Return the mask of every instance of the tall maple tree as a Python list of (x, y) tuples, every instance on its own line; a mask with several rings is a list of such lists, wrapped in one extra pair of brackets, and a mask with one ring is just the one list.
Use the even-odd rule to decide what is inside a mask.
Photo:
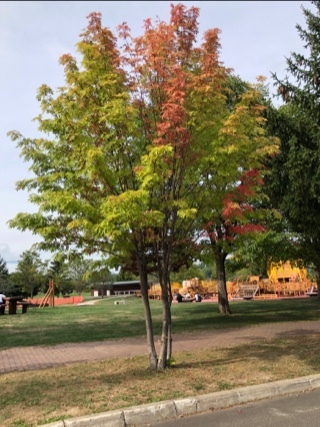
[[(23, 158), (31, 163), (30, 169), (34, 177), (17, 182), (17, 188), (29, 191), (30, 201), (39, 206), (35, 214), (19, 213), (11, 222), (11, 226), (24, 230), (28, 229), (43, 237), (39, 248), (55, 251), (79, 251), (88, 254), (97, 252), (104, 256), (116, 256), (121, 260), (126, 258), (128, 253), (135, 253), (140, 275), (141, 289), (145, 308), (147, 337), (151, 367), (157, 367), (157, 357), (154, 343), (151, 313), (148, 298), (147, 264), (145, 258), (145, 238), (143, 213), (147, 210), (145, 192), (140, 190), (135, 168), (141, 164), (141, 156), (146, 153), (146, 147), (140, 135), (139, 118), (132, 102), (128, 79), (122, 67), (122, 59), (116, 44), (117, 40), (110, 30), (102, 26), (100, 13), (93, 13), (88, 16), (88, 26), (81, 35), (77, 50), (81, 58), (80, 64), (69, 53), (59, 58), (65, 72), (65, 85), (59, 89), (56, 97), (50, 86), (42, 85), (38, 91), (41, 113), (36, 119), (42, 133), (52, 136), (52, 139), (33, 139), (25, 138), (17, 132), (10, 132), (12, 139), (18, 142)], [(121, 214), (130, 211), (130, 218), (122, 221)], [(116, 200), (115, 215), (110, 211), (110, 207)], [(127, 224), (130, 228), (126, 233), (122, 232)]]
[[(219, 91), (224, 72), (217, 59), (217, 31), (208, 32), (202, 47), (194, 47), (196, 42), (198, 9), (172, 5), (170, 23), (159, 22), (154, 26), (146, 20), (144, 36), (132, 40), (128, 27), (124, 24), (119, 27), (120, 37), (124, 42), (122, 56), (116, 45), (117, 40), (109, 29), (102, 27), (100, 13), (90, 13), (88, 26), (83, 33), (77, 47), (82, 60), (80, 66), (72, 55), (63, 55), (60, 60), (65, 72), (65, 85), (59, 89), (57, 96), (47, 84), (40, 87), (38, 97), (42, 112), (37, 118), (40, 131), (54, 137), (50, 139), (39, 138), (35, 139), (25, 138), (17, 132), (11, 132), (12, 139), (16, 141), (24, 159), (30, 162), (33, 176), (17, 183), (17, 188), (29, 191), (31, 202), (39, 206), (36, 213), (19, 213), (11, 222), (11, 226), (24, 230), (29, 229), (43, 237), (39, 247), (55, 251), (78, 249), (86, 253), (99, 252), (118, 262), (127, 262), (133, 253), (140, 277), (142, 297), (145, 309), (147, 337), (150, 367), (164, 369), (171, 354), (171, 293), (169, 276), (174, 258), (179, 259), (178, 250), (181, 246), (181, 238), (190, 232), (196, 209), (190, 203), (190, 195), (198, 184), (198, 177), (194, 172), (206, 147), (202, 139), (193, 140), (189, 128), (197, 109), (196, 102), (215, 103), (212, 90)], [(155, 348), (151, 314), (148, 297), (148, 272), (156, 267), (150, 264), (150, 259), (155, 263), (162, 289), (163, 319), (162, 342), (159, 356)], [(214, 80), (208, 84), (206, 74), (210, 67), (217, 70)], [(203, 102), (205, 91), (212, 99)]]
[(200, 219), (204, 229), (204, 235), (210, 243), (209, 251), (213, 256), (216, 267), (218, 287), (218, 309), (221, 314), (231, 314), (227, 292), (225, 269), (226, 257), (242, 244), (243, 239), (255, 233), (264, 231), (264, 222), (265, 212), (261, 203), (264, 197), (262, 189), (265, 170), (264, 161), (266, 157), (277, 150), (277, 139), (267, 135), (265, 129), (266, 125), (264, 101), (264, 78), (259, 78), (256, 84), (251, 85), (242, 81), (237, 77), (230, 75), (226, 89), (226, 99), (223, 111), (223, 118), (211, 140), (213, 158), (209, 158), (207, 175), (203, 176), (204, 190), (207, 200)]
[[(224, 185), (225, 194), (230, 193), (229, 182), (236, 183), (242, 155), (252, 157), (247, 146), (252, 139), (261, 145), (266, 142), (257, 125), (260, 108), (249, 91), (231, 112), (226, 90), (229, 71), (219, 61), (219, 29), (208, 30), (204, 35), (202, 44), (197, 42), (199, 8), (171, 5), (170, 22), (145, 20), (144, 35), (132, 39), (127, 24), (120, 25), (118, 39), (108, 28), (102, 27), (101, 13), (92, 13), (77, 48), (81, 58), (80, 65), (72, 55), (63, 55), (60, 60), (65, 72), (65, 85), (59, 89), (57, 95), (46, 85), (41, 86), (38, 93), (42, 113), (37, 117), (40, 131), (53, 138), (25, 138), (17, 132), (10, 133), (13, 140), (17, 142), (23, 158), (31, 164), (32, 177), (17, 183), (17, 188), (29, 191), (31, 202), (39, 206), (36, 213), (19, 213), (9, 224), (22, 230), (30, 230), (43, 237), (40, 247), (55, 251), (78, 250), (88, 254), (96, 252), (107, 256), (110, 264), (130, 266), (139, 273), (146, 320), (146, 329), (150, 369), (164, 369), (171, 357), (171, 295), (170, 272), (183, 263), (182, 256), (190, 260), (199, 229), (199, 223), (204, 224), (208, 210), (208, 199), (223, 201), (219, 185)], [(155, 271), (158, 275), (162, 291), (162, 322), (161, 345), (159, 355), (155, 347), (152, 318), (148, 296), (148, 274)], [(218, 176), (216, 181), (206, 179), (210, 176)], [(248, 175), (248, 170), (244, 169), (241, 175)]]
[[(136, 170), (140, 185), (140, 206), (145, 204), (138, 217), (144, 221), (144, 248), (149, 251), (141, 253), (145, 260), (149, 255), (156, 266), (162, 292), (163, 318), (160, 353), (158, 359), (158, 367), (163, 368), (171, 356), (171, 296), (170, 272), (180, 264), (186, 251), (180, 249), (186, 246), (192, 246), (194, 238), (193, 230), (199, 203), (200, 176), (199, 172), (202, 166), (202, 157), (208, 148), (207, 139), (203, 137), (206, 128), (220, 118), (220, 108), (223, 104), (222, 90), (228, 72), (219, 62), (219, 53), (218, 30), (211, 30), (204, 34), (204, 41), (200, 46), (196, 47), (198, 9), (179, 6), (171, 6), (171, 16), (169, 24), (161, 21), (154, 26), (150, 20), (145, 20), (145, 32), (143, 36), (132, 40), (127, 25), (120, 26), (120, 34), (124, 41), (126, 65), (129, 70), (129, 80), (132, 93), (133, 105), (138, 111), (141, 136), (147, 149), (145, 154), (141, 157), (141, 165)], [(116, 218), (115, 224), (109, 221), (105, 226), (112, 232), (127, 234), (132, 227), (132, 215), (125, 209), (119, 211), (119, 198), (109, 199), (108, 212)], [(210, 112), (210, 123), (205, 123), (205, 119), (209, 117)], [(135, 191), (135, 197), (139, 196)]]

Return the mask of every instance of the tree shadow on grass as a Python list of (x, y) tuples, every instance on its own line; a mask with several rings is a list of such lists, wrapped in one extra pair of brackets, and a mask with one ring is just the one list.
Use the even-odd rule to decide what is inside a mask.
[[(320, 344), (319, 335), (312, 332), (305, 334), (305, 331), (301, 331), (297, 328), (284, 336), (280, 333), (278, 338), (267, 340), (258, 340), (254, 339), (249, 343), (237, 346), (211, 349), (206, 350), (207, 356), (196, 361), (192, 360), (179, 363), (175, 366), (175, 369), (198, 369), (200, 365), (202, 369), (215, 368), (219, 367), (225, 369), (230, 365), (238, 363), (243, 365), (248, 369), (254, 364), (259, 363), (270, 368), (270, 372), (274, 369), (282, 372), (285, 377), (288, 372), (288, 366), (278, 361), (292, 359), (295, 367), (292, 371), (292, 376), (297, 376), (298, 366), (300, 364), (317, 373), (319, 372), (320, 356)], [(196, 353), (188, 352), (194, 357)]]

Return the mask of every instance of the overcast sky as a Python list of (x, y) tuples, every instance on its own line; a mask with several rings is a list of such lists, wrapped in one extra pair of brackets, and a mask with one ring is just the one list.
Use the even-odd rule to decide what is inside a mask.
[[(60, 56), (66, 53), (75, 54), (75, 46), (79, 39), (79, 35), (87, 25), (87, 16), (92, 12), (101, 12), (103, 24), (115, 32), (118, 25), (123, 22), (127, 22), (134, 35), (141, 35), (143, 22), (146, 18), (168, 20), (170, 12), (170, 4), (182, 3), (188, 6), (200, 7), (199, 28), (199, 41), (206, 29), (217, 28), (221, 29), (221, 60), (228, 67), (233, 68), (235, 73), (245, 80), (254, 83), (257, 76), (262, 75), (266, 77), (272, 91), (271, 72), (275, 72), (282, 78), (286, 73), (286, 58), (293, 52), (303, 51), (303, 44), (296, 29), (296, 23), (305, 26), (305, 21), (301, 6), (314, 10), (310, 1), (110, 1), (0, 1), (0, 180), (1, 203), (0, 208), (0, 255), (6, 261), (10, 272), (14, 271), (17, 262), (22, 252), (29, 249), (39, 238), (28, 232), (23, 232), (8, 228), (7, 221), (20, 212), (32, 212), (36, 208), (28, 203), (28, 193), (15, 190), (15, 185), (18, 180), (28, 177), (28, 167), (22, 160), (15, 145), (7, 136), (8, 131), (17, 129), (23, 136), (32, 138), (38, 136), (36, 124), (31, 120), (41, 112), (36, 97), (37, 89), (44, 83), (54, 89), (64, 83), (63, 70), (58, 61)], [(44, 253), (44, 260), (49, 258)]]

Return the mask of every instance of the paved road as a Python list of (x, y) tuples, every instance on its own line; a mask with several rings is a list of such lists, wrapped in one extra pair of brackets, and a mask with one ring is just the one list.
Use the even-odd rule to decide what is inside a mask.
[(320, 388), (312, 391), (260, 401), (217, 411), (211, 413), (201, 414), (185, 418), (176, 419), (171, 421), (149, 424), (150, 427), (194, 427), (198, 426), (205, 427), (278, 427), (319, 427), (320, 423)]

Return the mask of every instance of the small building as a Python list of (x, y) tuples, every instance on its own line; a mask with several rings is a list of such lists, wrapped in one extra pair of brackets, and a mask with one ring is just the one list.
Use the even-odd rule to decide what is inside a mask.
[(111, 294), (112, 288), (112, 284), (109, 282), (100, 282), (93, 284), (91, 287), (91, 296), (96, 297), (110, 296)]
[(101, 283), (97, 284), (91, 288), (91, 296), (95, 297), (99, 297), (115, 295), (137, 295), (140, 291), (140, 280), (134, 280), (132, 281), (118, 281), (111, 284), (107, 284)]
[(139, 280), (135, 280), (137, 281), (122, 281), (114, 282), (113, 285), (112, 294), (115, 295), (136, 295), (140, 290), (141, 289)]

